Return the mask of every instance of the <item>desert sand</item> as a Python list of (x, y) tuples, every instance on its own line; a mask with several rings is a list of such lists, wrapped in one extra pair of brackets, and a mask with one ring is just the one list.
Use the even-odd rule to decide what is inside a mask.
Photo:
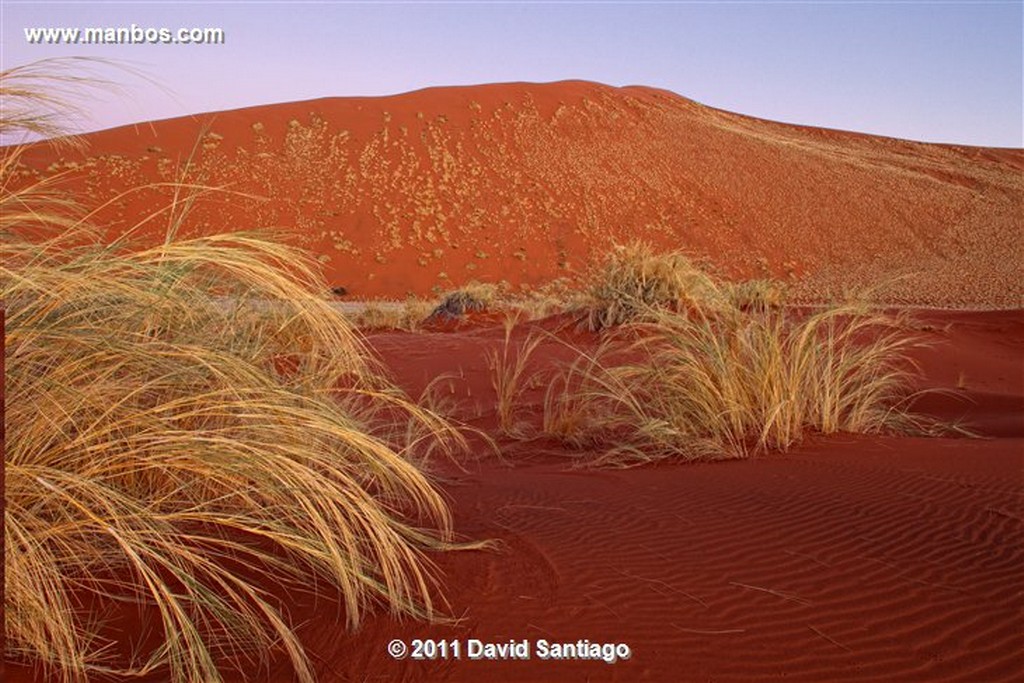
[[(929, 396), (917, 410), (971, 426), (982, 438), (922, 438), (879, 436), (812, 437), (788, 453), (720, 463), (658, 465), (626, 470), (575, 469), (574, 458), (586, 455), (543, 440), (498, 439), (502, 460), (479, 440), (475, 445), (476, 460), (436, 464), (435, 473), (452, 506), (457, 532), (466, 538), (498, 540), (496, 550), (453, 552), (434, 557), (452, 624), (428, 625), (375, 614), (355, 633), (347, 633), (331, 594), (287, 596), (322, 681), (635, 681), (863, 680), (1010, 681), (1024, 671), (1024, 571), (1024, 381), (1019, 364), (1024, 343), (1024, 318), (1017, 312), (919, 312), (919, 318), (937, 345), (919, 355), (929, 388), (960, 389), (957, 396)], [(378, 332), (368, 338), (402, 386), (415, 397), (431, 378), (446, 372), (460, 375), (451, 385), (461, 419), (497, 436), (494, 398), (484, 353), (504, 342), (501, 326), (473, 323), (445, 332)], [(501, 642), (530, 639), (627, 643), (633, 656), (619, 662), (393, 660), (385, 648), (394, 638)], [(272, 671), (246, 669), (228, 680), (291, 681), (287, 660), (280, 654)], [(543, 389), (537, 386), (524, 395), (522, 419), (539, 421)], [(531, 369), (538, 370), (565, 351), (554, 340), (531, 356)], [(558, 329), (558, 319), (521, 324), (512, 340), (520, 343), (533, 328)], [(45, 680), (15, 666), (8, 681)], [(139, 616), (130, 610), (118, 624), (134, 633)], [(587, 334), (572, 333), (575, 342), (586, 346)]]
[[(684, 249), (735, 277), (773, 276), (794, 280), (798, 295), (811, 300), (841, 295), (851, 287), (877, 287), (889, 301), (928, 306), (1020, 308), (1024, 293), (1024, 243), (1020, 217), (1024, 209), (1024, 151), (929, 144), (771, 122), (714, 109), (672, 93), (644, 87), (614, 88), (590, 82), (571, 82), (435, 88), (389, 97), (324, 99), (207, 114), (118, 128), (85, 136), (86, 153), (57, 152), (42, 146), (25, 158), (25, 178), (58, 173), (98, 204), (110, 201), (100, 216), (115, 234), (134, 224), (141, 212), (169, 205), (173, 190), (167, 187), (121, 194), (142, 184), (182, 180), (224, 189), (196, 207), (191, 224), (195, 233), (237, 227), (277, 229), (319, 255), (329, 280), (358, 299), (431, 295), (476, 280), (538, 287), (559, 278), (577, 279), (609, 246), (641, 236), (660, 247)], [(144, 229), (160, 232), (167, 226), (154, 222)]]
[[(971, 424), (985, 438), (816, 437), (791, 452), (742, 461), (606, 471), (573, 469), (571, 452), (553, 443), (502, 441), (503, 465), (480, 446), (481, 462), (443, 473), (461, 534), (501, 540), (501, 551), (457, 553), (438, 558), (451, 614), (462, 619), (454, 626), (429, 626), (377, 617), (354, 635), (324, 627), (333, 616), (329, 600), (309, 607), (309, 636), (326, 680), (591, 681), (909, 680), (1012, 681), (1024, 668), (1021, 616), (1024, 605), (1024, 380), (1020, 366), (1024, 321), (1018, 313), (921, 313), (946, 342), (920, 356), (932, 388), (967, 383), (958, 398), (932, 398), (918, 410)], [(504, 339), (498, 327), (470, 328), (460, 332), (374, 335), (371, 342), (414, 396), (437, 373), (464, 371), (465, 379), (455, 384), (468, 418), (494, 434), (493, 395), (482, 350)], [(628, 643), (634, 656), (618, 663), (531, 661), (394, 662), (385, 650), (392, 638), (578, 641)], [(536, 353), (534, 365), (541, 366), (560, 350), (554, 344)], [(541, 389), (537, 389), (527, 418), (540, 414)]]
[[(1024, 675), (1024, 258), (1024, 151), (933, 145), (769, 122), (713, 109), (664, 91), (568, 82), (431, 89), (387, 98), (328, 99), (218, 113), (94, 133), (83, 153), (36, 148), (25, 158), (25, 179), (65, 171), (68, 185), (100, 204), (133, 184), (176, 179), (195, 146), (188, 178), (242, 194), (214, 196), (197, 208), (196, 230), (274, 226), (319, 255), (329, 280), (357, 300), (425, 295), (476, 280), (534, 289), (559, 278), (575, 279), (608, 246), (640, 235), (661, 246), (686, 249), (731, 276), (773, 275), (790, 281), (796, 298), (814, 302), (871, 284), (888, 305), (910, 306), (931, 348), (918, 351), (923, 387), (950, 391), (921, 398), (917, 411), (969, 427), (980, 437), (812, 436), (792, 450), (745, 460), (694, 464), (666, 463), (625, 470), (578, 469), (579, 453), (547, 439), (512, 439), (500, 435), (486, 353), (505, 341), (500, 318), (479, 317), (438, 330), (368, 332), (368, 341), (402, 388), (417, 397), (434, 377), (449, 373), (454, 416), (497, 439), (497, 454), (478, 437), (468, 461), (431, 463), (463, 539), (496, 539), (497, 548), (433, 555), (451, 623), (430, 625), (377, 614), (351, 634), (330, 594), (285, 596), (322, 681), (822, 681), (826, 680), (1009, 681)], [(389, 657), (387, 645), (393, 639), (626, 643), (632, 655), (623, 661), (416, 661)], [(117, 232), (168, 197), (158, 188), (114, 201), (102, 211)], [(585, 348), (598, 340), (555, 317), (517, 325), (513, 345), (542, 328)], [(229, 670), (230, 681), (291, 681), (286, 658), (278, 652), (271, 670)], [(541, 420), (544, 386), (531, 386), (521, 398), (520, 419), (531, 425)], [(541, 370), (565, 356), (565, 348), (549, 338), (531, 355), (530, 370)], [(10, 681), (43, 680), (24, 668), (7, 667)], [(126, 613), (118, 624), (133, 630), (139, 615)]]

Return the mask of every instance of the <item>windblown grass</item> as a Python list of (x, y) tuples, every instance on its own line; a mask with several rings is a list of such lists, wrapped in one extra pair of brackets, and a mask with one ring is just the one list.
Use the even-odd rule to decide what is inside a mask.
[(589, 329), (598, 330), (620, 325), (633, 320), (655, 307), (666, 307), (678, 310), (688, 308), (717, 308), (726, 303), (726, 296), (719, 284), (680, 252), (656, 253), (651, 246), (640, 242), (617, 246), (589, 278), (590, 282), (582, 306)]
[[(45, 183), (18, 188), (9, 176), (19, 150), (6, 149), (0, 195), (0, 294), (6, 306), (5, 599), (7, 656), (42, 665), (54, 680), (83, 681), (97, 673), (131, 676), (164, 671), (170, 681), (219, 681), (221, 666), (284, 653), (302, 682), (314, 677), (280, 592), (329, 587), (342, 596), (346, 624), (356, 626), (368, 608), (381, 604), (397, 614), (428, 618), (436, 614), (430, 566), (422, 550), (450, 547), (451, 525), (446, 503), (407, 456), (428, 441), (457, 445), (459, 438), (443, 420), (411, 403), (385, 381), (350, 325), (327, 301), (311, 259), (262, 235), (238, 233), (187, 240), (174, 238), (190, 203), (186, 187), (169, 210), (168, 239), (160, 244), (102, 243), (67, 198)], [(104, 608), (126, 602), (148, 605), (154, 642), (138, 634), (115, 634), (101, 624)], [(4, 121), (5, 125), (43, 132), (49, 122)], [(127, 662), (112, 647), (136, 636)]]
[(499, 428), (502, 433), (513, 436), (521, 435), (523, 427), (517, 418), (518, 414), (519, 399), (525, 387), (526, 369), (531, 356), (544, 338), (538, 335), (530, 335), (520, 344), (514, 344), (512, 337), (519, 316), (512, 315), (505, 320), (505, 335), (500, 349), (490, 349), (487, 355), (487, 361), (496, 395), (496, 408)]
[(763, 304), (754, 306), (675, 310), (650, 306), (638, 314), (635, 322), (615, 330), (594, 353), (581, 353), (549, 387), (545, 402), (545, 432), (578, 447), (594, 448), (609, 443), (590, 464), (626, 466), (667, 457), (690, 459), (737, 458), (768, 450), (787, 450), (809, 430), (821, 433), (927, 432), (935, 426), (905, 411), (916, 371), (908, 353), (917, 343), (903, 317), (881, 313), (863, 304), (844, 304), (805, 314)]
[(104, 91), (116, 93), (119, 89), (115, 83), (104, 76), (104, 72), (115, 71), (156, 85), (141, 72), (123, 64), (92, 57), (75, 57), (71, 56), (45, 59), (5, 69), (0, 74), (0, 99), (3, 103), (3, 112), (0, 118), (0, 145), (18, 145), (37, 139), (59, 140), (60, 144), (79, 144), (73, 139), (64, 139), (71, 127), (87, 117), (87, 104), (94, 100), (98, 93)]
[(614, 377), (606, 371), (613, 363), (608, 357), (626, 346), (619, 340), (613, 338), (604, 340), (593, 352), (587, 352), (579, 348), (566, 344), (575, 355), (573, 361), (563, 364), (556, 372), (545, 378), (547, 385), (544, 397), (542, 421), (542, 433), (562, 441), (576, 448), (594, 447), (599, 445), (599, 440), (609, 436), (611, 423), (600, 421), (599, 407), (605, 403), (605, 392), (626, 388), (614, 386)]
[[(234, 650), (265, 648), (281, 638), (304, 680), (310, 676), (283, 614), (261, 594), (259, 585), (218, 561), (218, 557), (269, 571), (275, 580), (298, 582), (317, 574), (342, 589), (348, 622), (355, 626), (369, 603), (382, 602), (397, 612), (428, 617), (434, 610), (419, 548), (443, 545), (450, 528), (446, 506), (421, 473), (374, 426), (374, 412), (405, 411), (420, 427), (416, 441), (446, 435), (446, 424), (409, 403), (375, 377), (372, 363), (343, 319), (295, 278), (296, 255), (274, 244), (242, 235), (193, 240), (115, 256), (101, 246), (59, 249), (59, 238), (45, 244), (4, 241), (3, 295), (8, 307), (7, 366), (8, 425), (6, 530), (8, 638), (14, 649), (73, 674), (102, 666), (98, 646), (82, 636), (85, 619), (72, 605), (72, 587), (87, 585), (112, 596), (119, 591), (99, 587), (128, 572), (127, 597), (150, 600), (160, 610), (166, 649), (128, 668), (145, 671), (166, 663), (176, 680), (216, 680), (213, 637), (222, 634)], [(229, 307), (207, 295), (214, 287), (239, 303)], [(244, 303), (269, 298), (289, 305), (269, 308)], [(420, 531), (417, 522), (429, 524), (435, 532)], [(261, 542), (244, 544), (239, 534)], [(284, 274), (275, 261), (290, 264)]]

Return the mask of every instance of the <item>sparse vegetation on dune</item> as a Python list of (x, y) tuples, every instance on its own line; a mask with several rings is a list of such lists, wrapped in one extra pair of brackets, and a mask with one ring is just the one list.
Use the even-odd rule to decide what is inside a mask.
[[(915, 369), (907, 354), (916, 343), (903, 317), (887, 315), (860, 304), (835, 305), (810, 314), (780, 308), (773, 284), (761, 282), (735, 285), (719, 283), (685, 263), (682, 276), (676, 275), (679, 262), (654, 258), (647, 252), (622, 250), (613, 255), (605, 271), (613, 282), (590, 290), (610, 293), (587, 319), (603, 328), (614, 322), (633, 321), (611, 331), (595, 353), (582, 353), (549, 387), (545, 402), (545, 432), (577, 446), (603, 445), (593, 464), (629, 465), (673, 456), (691, 459), (742, 457), (762, 450), (786, 450), (810, 430), (821, 432), (924, 431), (928, 425), (904, 411)], [(651, 271), (662, 275), (656, 286)], [(646, 295), (649, 291), (664, 292), (664, 296)], [(695, 288), (686, 292), (684, 282)]]
[[(514, 439), (534, 436), (522, 395), (545, 382), (541, 432), (581, 450), (590, 466), (628, 466), (669, 458), (688, 460), (732, 458), (792, 447), (806, 432), (925, 432), (933, 426), (905, 411), (914, 373), (912, 324), (864, 305), (846, 304), (810, 310), (785, 307), (785, 290), (775, 281), (723, 282), (680, 252), (660, 253), (642, 242), (618, 247), (593, 272), (583, 292), (571, 291), (565, 280), (514, 298), (504, 286), (473, 283), (434, 303), (410, 298), (403, 306), (367, 307), (346, 316), (319, 277), (315, 259), (258, 232), (182, 238), (195, 197), (208, 189), (178, 182), (172, 205), (137, 220), (149, 230), (150, 243), (136, 242), (133, 229), (111, 244), (54, 182), (14, 179), (20, 150), (6, 147), (0, 160), (0, 293), (7, 310), (6, 383), (5, 598), (8, 656), (44, 666), (53, 679), (74, 683), (98, 676), (163, 675), (176, 683), (218, 681), (222, 666), (250, 666), (270, 654), (289, 657), (299, 680), (312, 683), (314, 674), (287, 610), (289, 595), (323, 587), (340, 596), (347, 625), (355, 626), (372, 607), (427, 620), (438, 613), (427, 550), (455, 548), (447, 504), (421, 469), (432, 457), (464, 448), (466, 440), (439, 412), (458, 412), (454, 374), (435, 376), (415, 403), (389, 382), (356, 327), (419, 330), (423, 321), (483, 311), (506, 314), (504, 338), (478, 350), (478, 368), (488, 365), (497, 432)], [(571, 346), (559, 333), (514, 330), (519, 320), (571, 310), (588, 331), (571, 330), (585, 345), (566, 366), (531, 367), (546, 359), (543, 343)], [(110, 605), (143, 604), (148, 622), (139, 634), (116, 634), (102, 621)], [(14, 89), (0, 78), (0, 94), (28, 104), (59, 105), (25, 71)], [(52, 134), (52, 117), (33, 118), (30, 108), (0, 123), (0, 133)], [(151, 226), (166, 220), (165, 240), (152, 240)], [(490, 435), (477, 432), (477, 440), (499, 451)]]
[[(522, 389), (543, 379), (546, 384), (541, 432), (592, 454), (590, 465), (631, 465), (669, 457), (691, 460), (745, 457), (756, 452), (788, 449), (808, 432), (924, 432), (935, 427), (905, 411), (916, 372), (909, 353), (918, 342), (905, 316), (884, 314), (864, 303), (837, 304), (813, 310), (785, 307), (784, 284), (770, 280), (731, 282), (718, 279), (680, 253), (660, 254), (641, 243), (617, 247), (593, 272), (582, 296), (564, 292), (553, 309), (574, 311), (586, 327), (598, 334), (596, 349), (575, 349), (577, 359), (555, 372), (542, 367), (529, 377), (525, 368), (545, 337), (534, 334), (513, 341), (511, 321), (522, 318), (523, 302), (490, 296), (487, 304), (511, 312), (503, 345), (485, 354), (495, 394), (497, 428), (506, 436), (523, 439), (533, 433), (522, 419)], [(447, 297), (437, 310), (472, 310), (479, 299), (462, 289)]]
[(777, 281), (760, 279), (762, 280), (748, 280), (729, 284), (726, 289), (730, 303), (736, 308), (747, 311), (760, 310), (782, 306), (786, 299), (786, 289), (784, 284)]
[(498, 427), (503, 434), (514, 436), (523, 434), (523, 427), (517, 419), (518, 407), (518, 400), (524, 388), (527, 364), (544, 337), (533, 335), (528, 336), (522, 344), (512, 344), (512, 335), (518, 320), (518, 315), (514, 314), (505, 320), (505, 336), (500, 349), (492, 349), (486, 354), (491, 377), (492, 386), (495, 390)]
[(468, 313), (486, 311), (490, 305), (495, 303), (498, 292), (498, 286), (491, 284), (472, 282), (464, 287), (445, 295), (441, 301), (434, 309), (430, 315), (431, 318), (440, 319), (456, 319)]
[(435, 306), (432, 302), (420, 299), (408, 299), (400, 304), (389, 302), (368, 302), (353, 312), (346, 314), (347, 319), (357, 328), (364, 330), (402, 330), (410, 332), (420, 331), (422, 325), (429, 317)]
[[(452, 547), (447, 505), (408, 456), (429, 444), (458, 445), (460, 437), (442, 419), (415, 405), (385, 381), (351, 326), (330, 304), (310, 259), (261, 235), (239, 233), (188, 240), (172, 239), (190, 206), (187, 187), (169, 212), (168, 241), (157, 245), (101, 242), (70, 201), (46, 183), (16, 189), (9, 176), (20, 151), (7, 147), (2, 165), (0, 294), (6, 306), (5, 599), (7, 656), (42, 665), (54, 680), (81, 681), (97, 673), (128, 676), (165, 671), (170, 681), (220, 681), (219, 666), (281, 654), (290, 658), (299, 680), (313, 681), (313, 674), (276, 586), (292, 592), (328, 585), (341, 596), (347, 625), (355, 626), (372, 606), (427, 619), (437, 613), (426, 549)], [(144, 633), (118, 635), (103, 628), (103, 612), (124, 601), (149, 605)], [(46, 132), (50, 123), (4, 119), (2, 128)]]
[[(166, 664), (175, 680), (216, 680), (214, 653), (221, 648), (266, 651), (278, 640), (285, 645), (303, 679), (310, 679), (285, 614), (234, 566), (248, 566), (296, 588), (316, 574), (341, 590), (349, 623), (356, 624), (369, 604), (384, 603), (396, 612), (426, 617), (434, 612), (421, 548), (444, 546), (451, 530), (446, 505), (380, 426), (393, 423), (396, 410), (418, 425), (416, 440), (454, 436), (440, 420), (413, 405), (379, 380), (348, 324), (294, 278), (295, 256), (270, 243), (239, 236), (206, 239), (118, 255), (99, 245), (69, 249), (57, 244), (19, 243), (4, 236), (3, 297), (7, 305), (7, 381), (6, 530), (8, 642), (13, 649), (58, 668), (70, 680), (102, 665), (100, 641), (84, 634), (88, 618), (72, 605), (71, 590), (87, 585), (100, 594), (151, 602), (160, 611), (166, 648), (127, 667), (142, 671)], [(235, 296), (287, 300), (286, 308), (225, 307), (208, 296), (212, 287), (232, 289)], [(271, 263), (279, 258), (291, 264), (287, 275)]]
[(694, 264), (692, 260), (680, 252), (658, 253), (649, 245), (641, 242), (616, 246), (591, 275), (582, 306), (588, 327), (595, 331), (629, 322), (654, 307), (693, 308), (698, 306), (705, 309), (725, 305), (728, 299), (717, 282)]

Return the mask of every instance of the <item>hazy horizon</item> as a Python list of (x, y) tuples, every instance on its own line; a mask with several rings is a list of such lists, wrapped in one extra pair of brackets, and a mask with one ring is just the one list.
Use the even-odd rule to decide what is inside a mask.
[[(80, 55), (122, 62), (144, 76), (106, 68), (101, 74), (120, 83), (122, 93), (102, 95), (89, 104), (91, 116), (76, 128), (85, 131), (201, 113), (320, 98), (396, 95), (432, 87), (517, 82), (593, 81), (613, 86), (640, 85), (664, 89), (713, 107), (770, 120), (922, 141), (1018, 148), (1024, 146), (1022, 3), (995, 0), (978, 2), (668, 2), (648, 3), (511, 2), (489, 3), (431, 2), (205, 3), (149, 3), (1, 2), (4, 44), (0, 56), (5, 69), (48, 58)], [(130, 27), (218, 27), (226, 40), (220, 45), (29, 45), (24, 29), (72, 27)]]

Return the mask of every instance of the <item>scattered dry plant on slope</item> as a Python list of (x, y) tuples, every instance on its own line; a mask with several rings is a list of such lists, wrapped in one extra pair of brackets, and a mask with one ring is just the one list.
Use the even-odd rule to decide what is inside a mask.
[(356, 328), (364, 331), (375, 330), (402, 330), (410, 332), (418, 332), (436, 306), (432, 302), (419, 299), (410, 298), (398, 305), (390, 303), (372, 302), (366, 304), (356, 311), (345, 315)]
[(785, 286), (781, 282), (764, 279), (737, 282), (729, 284), (726, 288), (730, 303), (738, 309), (750, 311), (779, 307), (784, 303), (786, 294)]
[[(406, 401), (380, 379), (353, 330), (319, 293), (323, 288), (305, 256), (255, 235), (235, 234), (143, 247), (129, 243), (101, 244), (61, 197), (43, 184), (15, 191), (9, 176), (19, 150), (4, 149), (0, 293), (7, 306), (6, 405), (5, 611), (8, 655), (45, 665), (56, 679), (79, 682), (97, 671), (131, 676), (165, 669), (173, 681), (219, 681), (218, 666), (238, 656), (261, 658), (271, 651), (287, 653), (301, 681), (314, 676), (271, 583), (297, 590), (322, 581), (339, 589), (351, 626), (375, 603), (421, 618), (434, 614), (430, 571), (421, 549), (447, 546), (451, 531), (448, 508), (429, 482), (372, 424), (375, 415), (404, 412), (438, 438), (455, 437), (444, 422)], [(156, 646), (133, 642), (134, 658), (126, 662), (110, 658), (110, 636), (97, 621), (106, 600), (148, 603), (158, 617)], [(172, 221), (184, 220), (183, 212), (172, 206)]]

